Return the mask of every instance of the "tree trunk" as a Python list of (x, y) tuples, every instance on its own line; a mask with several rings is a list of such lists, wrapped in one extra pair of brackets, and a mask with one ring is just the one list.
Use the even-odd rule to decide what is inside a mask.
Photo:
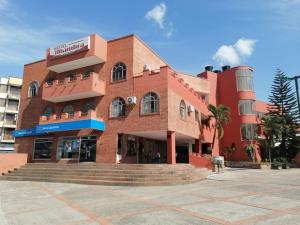
[(216, 133), (217, 129), (215, 125), (214, 130), (214, 132), (212, 146), (212, 151), (215, 143)]

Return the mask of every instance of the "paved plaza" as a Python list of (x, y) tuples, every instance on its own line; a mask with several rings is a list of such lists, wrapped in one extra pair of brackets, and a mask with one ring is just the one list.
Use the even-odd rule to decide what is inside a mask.
[(278, 170), (261, 170), (227, 169), (223, 173), (210, 175), (206, 180), (197, 183), (186, 185), (155, 187), (118, 187), (52, 183), (0, 181), (0, 225), (44, 225), (48, 224), (55, 225), (94, 225), (98, 224), (135, 225), (143, 224), (148, 225), (160, 224), (165, 225), (183, 224), (190, 225), (213, 224), (252, 224), (293, 225), (300, 224), (300, 169)]

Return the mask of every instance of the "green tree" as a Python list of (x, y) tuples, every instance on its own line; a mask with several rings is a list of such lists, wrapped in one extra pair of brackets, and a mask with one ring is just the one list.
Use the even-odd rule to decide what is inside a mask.
[(212, 113), (209, 117), (209, 119), (214, 118), (214, 122), (213, 126), (214, 130), (212, 146), (212, 150), (213, 148), (215, 143), (216, 135), (217, 130), (218, 132), (219, 139), (222, 139), (224, 132), (223, 125), (229, 122), (230, 118), (230, 109), (227, 107), (221, 104), (217, 106), (216, 106), (209, 104), (208, 106), (208, 110)]
[(268, 153), (270, 163), (272, 162), (271, 151), (274, 147), (275, 143), (281, 140), (282, 126), (281, 119), (282, 118), (275, 114), (268, 114), (264, 116), (263, 116), (261, 120), (262, 120), (263, 129), (264, 133), (265, 139), (261, 140), (262, 143), (261, 143), (266, 149)]
[(292, 141), (295, 137), (298, 126), (299, 119), (299, 115), (295, 93), (292, 88), (291, 82), (287, 77), (279, 68), (276, 72), (272, 87), (271, 88), (271, 93), (269, 99), (270, 104), (268, 108), (269, 114), (279, 117), (278, 122), (280, 123), (281, 127), (280, 135), (281, 139), (280, 151), (280, 155), (285, 157), (289, 155), (288, 151), (291, 149), (291, 145)]

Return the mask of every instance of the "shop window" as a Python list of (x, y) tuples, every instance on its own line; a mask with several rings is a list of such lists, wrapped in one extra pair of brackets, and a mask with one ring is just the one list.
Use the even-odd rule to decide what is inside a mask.
[(118, 97), (114, 99), (111, 104), (110, 109), (110, 117), (115, 118), (125, 116), (125, 100), (122, 98)]
[(239, 111), (241, 115), (246, 114), (255, 114), (256, 110), (255, 109), (255, 100), (240, 100), (239, 103)]
[(115, 64), (112, 70), (112, 81), (116, 81), (125, 80), (126, 78), (126, 65), (124, 63), (120, 62), (119, 62)]
[(184, 101), (185, 100), (181, 100), (180, 105), (180, 117), (182, 120), (186, 120), (187, 112), (186, 105)]
[(258, 129), (257, 124), (241, 124), (241, 130), (242, 140), (255, 140), (257, 137), (257, 131)]
[(33, 82), (29, 85), (28, 96), (29, 97), (33, 97), (38, 95), (38, 89), (39, 87), (37, 82), (35, 81)]
[(240, 91), (253, 91), (253, 74), (252, 70), (248, 69), (238, 69), (236, 72), (237, 86), (237, 90)]
[(75, 116), (74, 115), (74, 109), (72, 105), (68, 105), (63, 108), (63, 113), (68, 113), (69, 117)]
[(150, 92), (143, 96), (141, 103), (142, 103), (141, 108), (141, 113), (143, 114), (147, 114), (158, 113), (159, 111), (159, 98), (157, 94), (152, 92)]
[(40, 139), (36, 139), (34, 143), (34, 153), (33, 155), (34, 159), (49, 159), (51, 158), (51, 154), (53, 142), (54, 141), (50, 138), (38, 138)]

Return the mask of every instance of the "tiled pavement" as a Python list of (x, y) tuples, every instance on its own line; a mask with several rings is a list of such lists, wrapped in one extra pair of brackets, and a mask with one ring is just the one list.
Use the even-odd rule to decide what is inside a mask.
[(182, 224), (192, 225), (211, 224), (252, 224), (293, 225), (300, 224), (300, 169), (278, 170), (256, 170), (226, 169), (223, 174), (212, 174), (205, 180), (197, 183), (186, 185), (155, 187), (120, 187), (49, 183), (0, 181), (0, 225), (45, 225), (49, 224), (72, 225), (94, 225), (98, 224), (135, 225), (144, 224), (148, 225), (161, 224), (165, 225)]

